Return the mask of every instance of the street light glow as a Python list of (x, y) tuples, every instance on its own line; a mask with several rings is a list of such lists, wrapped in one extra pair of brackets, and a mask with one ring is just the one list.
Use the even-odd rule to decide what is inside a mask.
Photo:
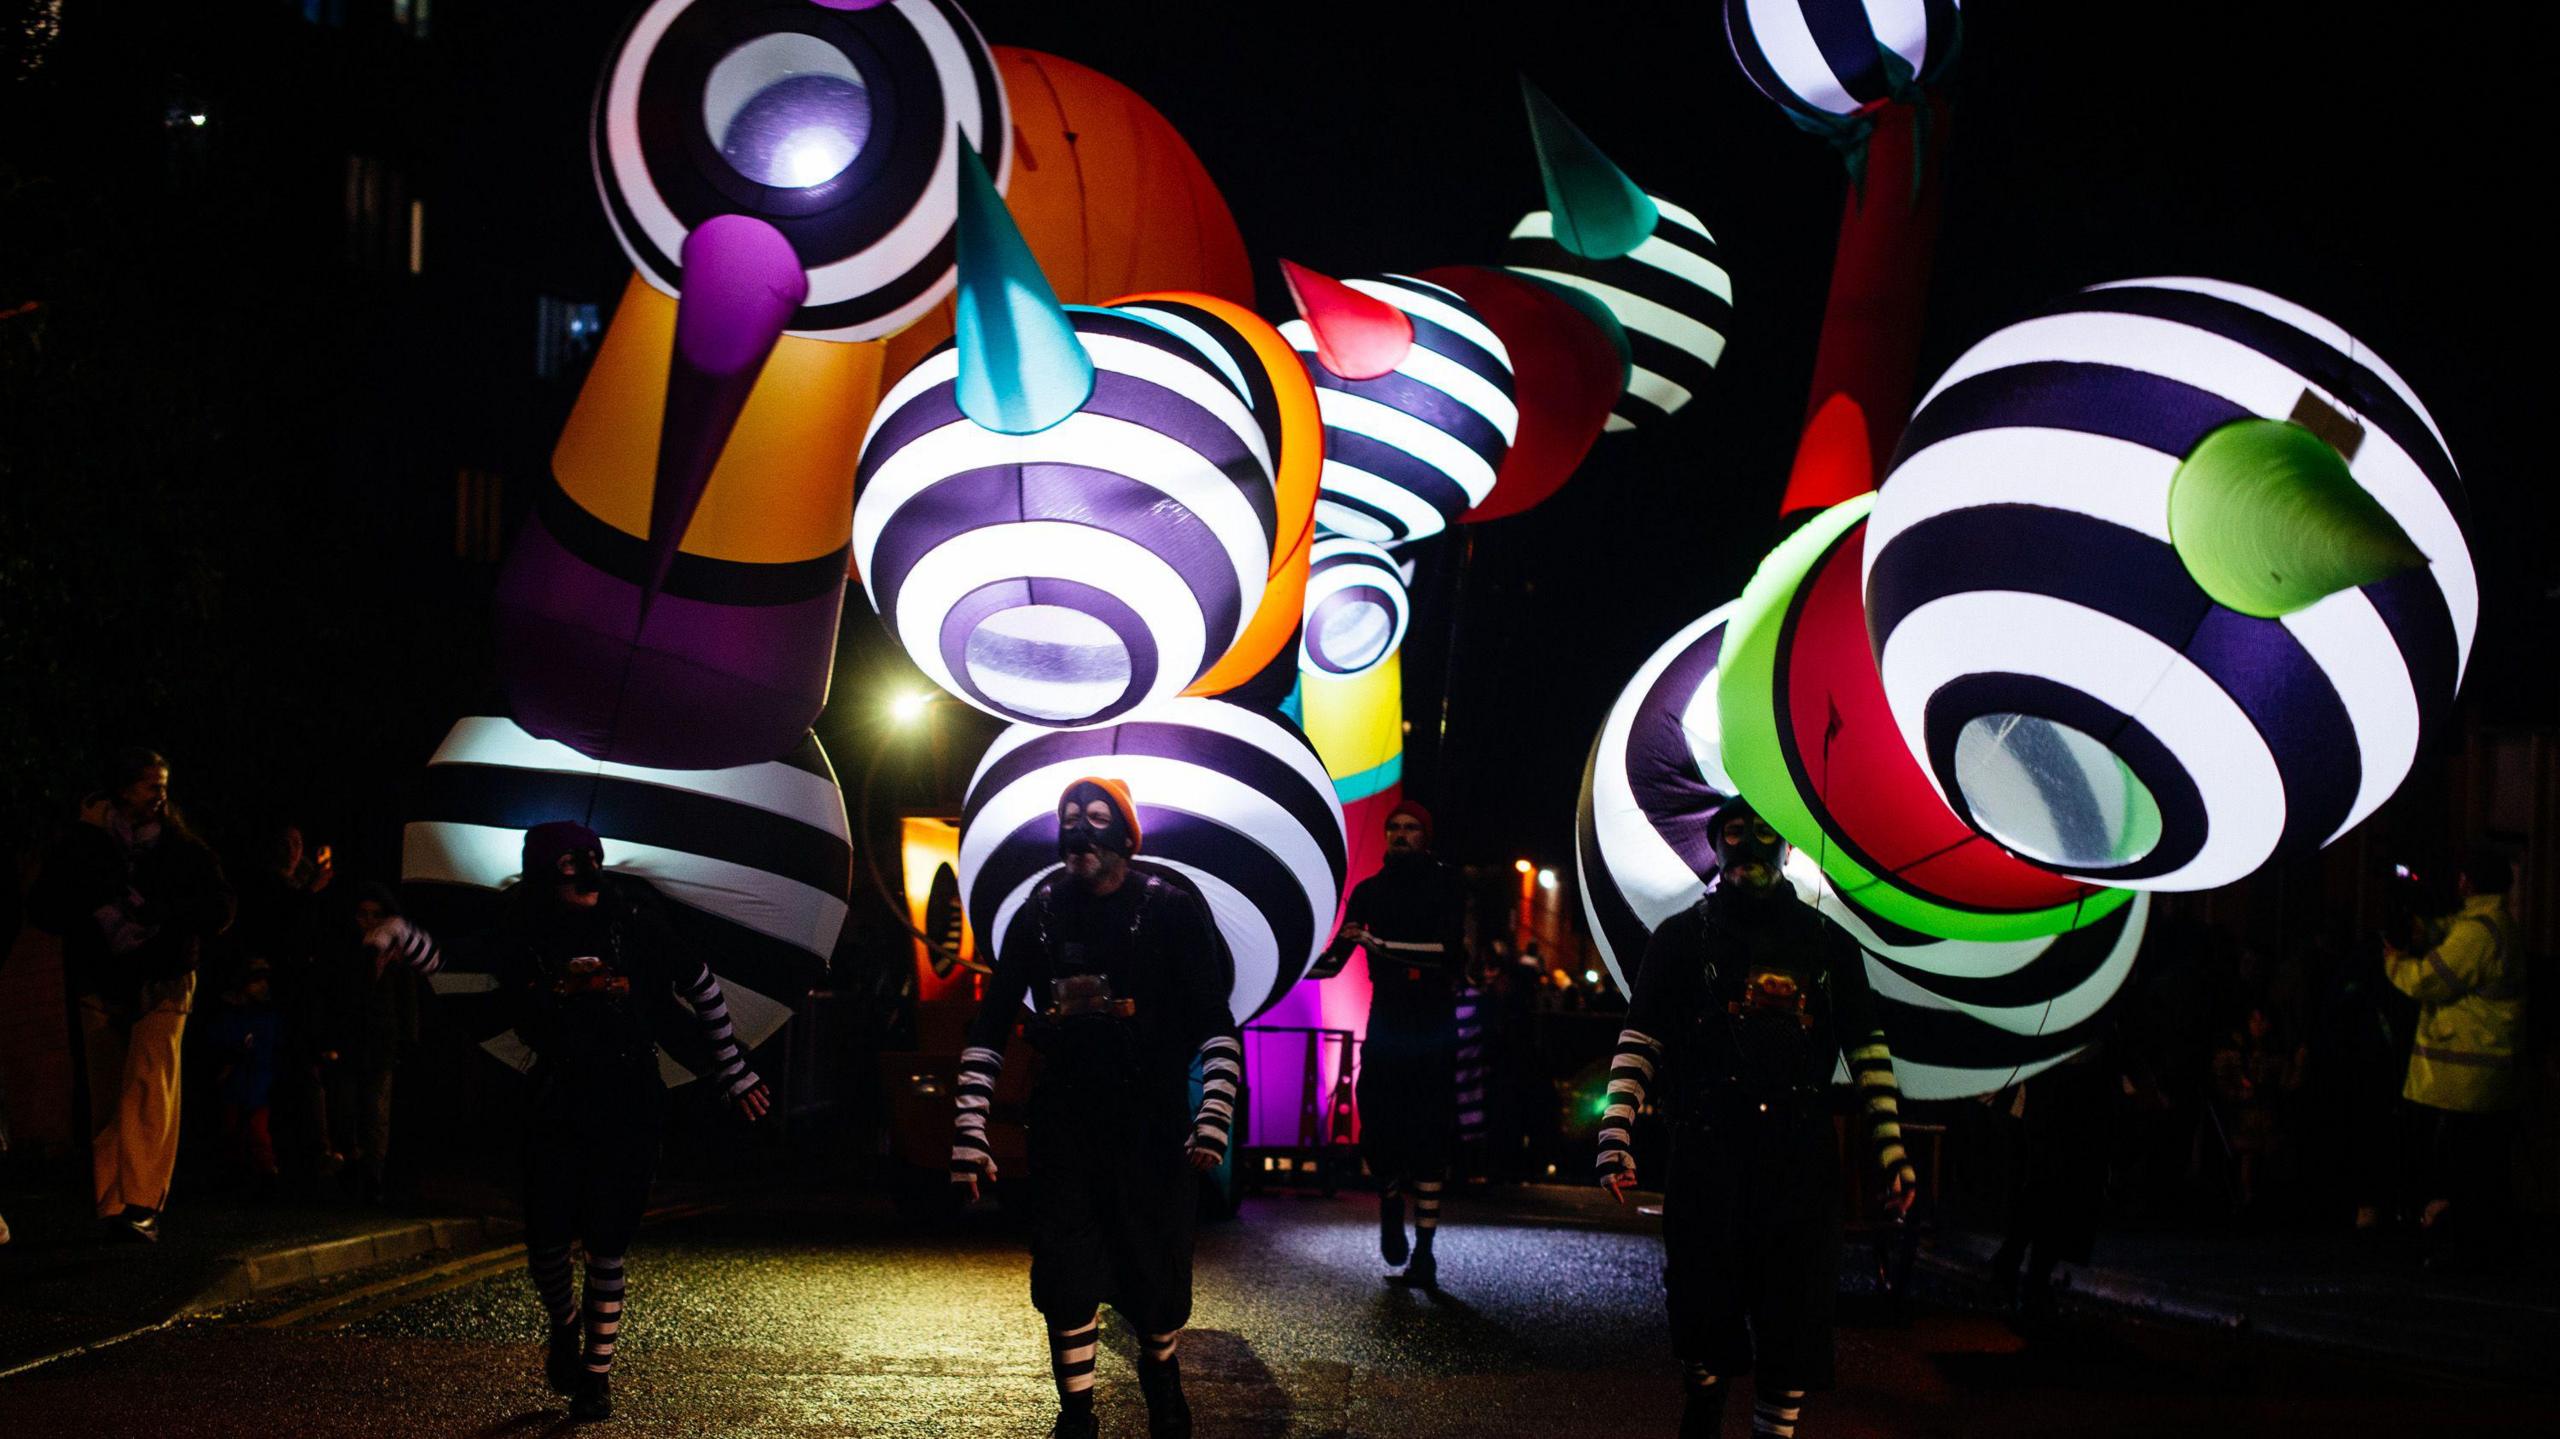
[(192, 126), (201, 127), (207, 123), (207, 115), (202, 112), (190, 112), (187, 117)]
[(1587, 969), (1584, 973), (1586, 983), (1596, 986), (1600, 981), (1599, 971)]
[(1558, 880), (1556, 873), (1553, 869), (1542, 868), (1537, 871), (1537, 882), (1542, 889), (1553, 890), (1557, 888)]
[(1522, 874), (1529, 874), (1533, 868), (1531, 862), (1524, 857), (1515, 861), (1515, 871)]
[(923, 715), (932, 702), (932, 695), (924, 691), (909, 691), (899, 695), (891, 702), (891, 714), (893, 721), (901, 725), (910, 724)]

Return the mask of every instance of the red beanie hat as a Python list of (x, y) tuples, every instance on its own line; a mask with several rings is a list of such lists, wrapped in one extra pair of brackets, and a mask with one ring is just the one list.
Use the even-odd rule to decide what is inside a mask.
[(1386, 817), (1390, 821), (1398, 815), (1411, 815), (1420, 825), (1423, 832), (1423, 841), (1426, 848), (1434, 846), (1436, 829), (1434, 820), (1429, 810), (1419, 802), (1410, 798), (1402, 798)]

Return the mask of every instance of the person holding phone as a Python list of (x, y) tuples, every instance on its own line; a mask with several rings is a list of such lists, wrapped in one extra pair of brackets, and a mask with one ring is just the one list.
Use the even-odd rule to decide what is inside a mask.
[(1908, 1211), (1917, 1178), (1901, 1141), (1896, 1083), (1858, 946), (1843, 930), (1799, 899), (1782, 874), (1788, 846), (1745, 798), (1727, 800), (1711, 821), (1719, 874), (1702, 901), (1656, 928), (1646, 948), (1611, 1073), (1597, 1156), (1602, 1182), (1622, 1204), (1639, 1179), (1630, 1137), (1636, 1113), (1651, 1095), (1661, 1100), (1673, 1123), (1664, 1194), (1664, 1282), (1675, 1353), (1684, 1367), (1683, 1439), (1721, 1435), (1728, 1378), (1755, 1369), (1755, 1433), (1794, 1434), (1807, 1390), (1829, 1384), (1843, 1220), (1829, 1090), (1836, 1066), (1844, 1060), (1862, 1098), (1892, 1214)]

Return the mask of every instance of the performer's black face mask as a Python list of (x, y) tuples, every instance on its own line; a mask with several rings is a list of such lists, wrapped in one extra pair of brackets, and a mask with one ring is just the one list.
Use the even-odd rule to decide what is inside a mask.
[(1081, 785), (1067, 795), (1061, 804), (1058, 848), (1062, 859), (1103, 851), (1127, 855), (1134, 851), (1134, 840), (1125, 819), (1101, 790)]
[(585, 895), (599, 893), (602, 887), (600, 862), (593, 854), (579, 854), (564, 857), (559, 868), (560, 882), (578, 894)]
[(1716, 835), (1716, 851), (1720, 869), (1744, 887), (1756, 889), (1774, 888), (1784, 860), (1785, 842), (1765, 821), (1755, 814), (1737, 813), (1722, 819)]

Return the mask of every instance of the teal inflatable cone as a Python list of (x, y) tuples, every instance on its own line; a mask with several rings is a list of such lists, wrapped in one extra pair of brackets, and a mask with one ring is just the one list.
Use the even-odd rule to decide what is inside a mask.
[(1603, 260), (1625, 256), (1652, 235), (1660, 217), (1655, 204), (1549, 98), (1524, 76), (1520, 83), (1553, 220), (1553, 238), (1568, 251), (1588, 259)]
[(1094, 389), (1094, 366), (977, 153), (964, 144), (959, 161), (955, 343), (958, 351), (957, 404), (965, 415), (988, 430), (1024, 436), (1046, 429), (1080, 410)]

